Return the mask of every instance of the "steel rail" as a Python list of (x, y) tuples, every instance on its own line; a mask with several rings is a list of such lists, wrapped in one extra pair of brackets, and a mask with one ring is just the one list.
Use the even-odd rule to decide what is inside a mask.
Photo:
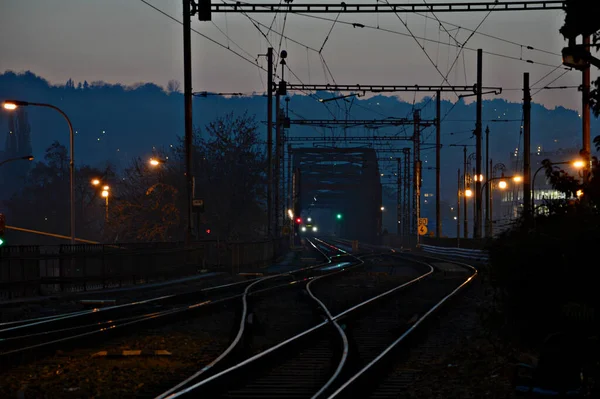
[[(60, 314), (51, 316), (0, 323), (0, 326), (5, 326), (12, 325), (15, 327), (0, 329), (0, 334), (17, 329), (35, 326), (38, 325), (87, 315), (101, 312), (105, 312), (123, 308), (133, 306), (174, 298), (184, 294), (173, 294), (116, 305), (100, 308)], [(215, 286), (208, 287), (198, 290), (198, 293), (208, 292), (216, 290), (229, 288), (240, 285), (250, 284), (264, 277), (258, 277), (247, 280)], [(314, 266), (310, 266), (293, 270), (287, 273), (300, 272), (309, 269)], [(327, 264), (332, 262), (330, 257), (325, 257), (328, 259)], [(317, 267), (323, 264), (319, 264), (313, 267)], [(14, 326), (16, 323), (19, 326)]]
[[(0, 330), (0, 333), (18, 328), (24, 328), (55, 321), (60, 321), (66, 319), (102, 312), (105, 312), (126, 307), (149, 303), (178, 297), (186, 294), (172, 294), (127, 303), (99, 308), (95, 308), (87, 310), (66, 313), (29, 319), (0, 323), (0, 326), (20, 324), (19, 326)], [(197, 291), (198, 293), (207, 292), (219, 289), (230, 288), (234, 286), (248, 284), (259, 278), (253, 278), (253, 279), (204, 288)]]
[[(243, 367), (251, 363), (263, 358), (271, 353), (299, 340), (307, 335), (323, 328), (333, 322), (348, 314), (349, 313), (345, 311), (335, 316), (329, 318), (321, 323), (302, 332), (253, 356), (218, 373), (194, 384), (184, 389), (164, 398), (165, 399), (173, 399), (188, 394), (194, 390)], [(395, 292), (402, 287), (406, 287), (415, 283), (426, 277), (422, 275), (410, 281), (376, 296), (366, 300), (352, 307), (353, 311), (373, 302), (375, 297), (379, 299)], [(317, 302), (323, 309), (327, 311), (325, 306), (319, 299)], [(323, 389), (318, 391), (321, 392), (328, 388), (332, 382), (328, 381), (327, 386)], [(428, 276), (433, 272), (433, 268), (429, 265), (431, 269), (425, 274)], [(360, 256), (362, 258), (372, 256), (372, 254)], [(339, 375), (338, 371), (339, 365), (336, 369), (336, 375)], [(349, 351), (346, 346), (345, 351)]]
[[(121, 324), (114, 324), (120, 320), (127, 320), (128, 318), (116, 320), (102, 321), (94, 324), (94, 326), (111, 324), (109, 327), (102, 327), (97, 330), (91, 331), (40, 343), (4, 352), (0, 352), (0, 356), (8, 355), (57, 343), (64, 342), (113, 329), (126, 326), (156, 318), (183, 312), (203, 306), (216, 304), (244, 296), (244, 294), (235, 294), (235, 295), (214, 300), (208, 300), (197, 303), (176, 308), (148, 314), (129, 317), (131, 321)], [(327, 258), (327, 262), (323, 262), (318, 264), (297, 269), (288, 272), (260, 278), (252, 280), (252, 285), (264, 280), (282, 276), (294, 274), (302, 271), (314, 269), (332, 263), (331, 258), (324, 254)], [(37, 336), (60, 332), (60, 330), (54, 330), (46, 333), (25, 335), (27, 336), (8, 337), (15, 339), (23, 339), (33, 335)], [(76, 326), (66, 330), (76, 330), (83, 326)], [(266, 290), (277, 288), (284, 285), (288, 285), (290, 283), (268, 288)], [(4, 341), (8, 342), (8, 338), (4, 339), (0, 338), (0, 342)], [(230, 286), (234, 284), (227, 284), (226, 286)], [(247, 294), (248, 286), (245, 291)], [(264, 291), (262, 290), (255, 293)]]
[[(247, 299), (251, 288), (256, 285), (273, 278), (277, 277), (290, 275), (290, 272), (261, 278), (249, 285), (245, 290), (242, 296), (242, 302), (243, 306), (238, 331), (235, 338), (227, 348), (214, 360), (187, 378), (156, 397), (156, 399), (163, 399), (175, 393), (211, 369), (233, 351), (235, 347), (237, 347), (244, 333), (248, 315), (248, 306)], [(306, 240), (328, 260), (326, 262), (310, 268), (315, 268), (332, 263), (332, 259), (322, 251), (311, 241), (308, 239)]]
[(253, 286), (278, 276), (268, 276), (252, 283), (245, 290), (242, 296), (242, 302), (243, 306), (237, 335), (228, 347), (215, 359), (188, 378), (158, 396), (157, 399), (162, 399), (186, 385), (192, 380), (197, 378), (215, 366), (229, 354), (238, 344), (244, 334), (248, 309), (247, 297), (250, 290)]
[[(223, 298), (219, 298), (215, 300), (210, 300), (166, 310), (155, 312), (113, 320), (104, 321), (57, 330), (52, 330), (39, 333), (0, 339), (0, 343), (5, 342), (9, 342), (37, 336), (49, 335), (55, 333), (79, 330), (83, 328), (99, 327), (105, 325), (110, 325), (112, 329), (121, 327), (157, 318), (184, 312), (204, 306), (214, 305), (231, 300), (242, 297), (244, 293), (240, 293)], [(82, 334), (78, 334), (62, 338), (4, 352), (0, 352), (0, 356), (16, 353), (53, 344), (83, 337), (84, 335), (99, 333), (107, 330), (106, 326), (99, 329)], [(262, 290), (252, 292), (250, 295), (254, 295), (266, 291), (294, 284), (305, 279), (292, 281), (288, 283), (266, 288)], [(120, 324), (115, 324), (124, 321), (129, 321), (131, 322)]]
[[(376, 365), (389, 353), (395, 348), (433, 313), (438, 309), (449, 299), (454, 296), (460, 291), (476, 277), (479, 271), (473, 266), (460, 262), (450, 261), (453, 263), (472, 270), (473, 272), (464, 282), (434, 305), (409, 328), (391, 344), (387, 347), (374, 359), (366, 365), (359, 371), (351, 377), (327, 398), (335, 398), (344, 393), (344, 391), (368, 371)], [(448, 262), (450, 260), (441, 258), (427, 257), (429, 258)]]
[[(333, 324), (341, 338), (343, 347), (341, 359), (337, 367), (332, 376), (320, 389), (312, 398), (315, 398), (321, 395), (338, 376), (340, 374), (347, 359), (349, 352), (348, 338), (344, 331), (337, 321), (336, 321), (327, 307), (311, 290), (311, 285), (315, 282), (327, 276), (327, 275), (317, 277), (309, 282), (306, 286), (306, 290), (311, 298), (323, 309), (328, 321)], [(364, 264), (364, 260), (354, 257), (360, 261), (362, 266)], [(318, 240), (324, 243), (324, 241), (317, 239)]]

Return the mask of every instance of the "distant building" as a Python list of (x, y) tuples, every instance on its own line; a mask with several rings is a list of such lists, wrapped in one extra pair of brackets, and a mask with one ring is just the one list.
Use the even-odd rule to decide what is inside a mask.
[[(536, 152), (531, 153), (531, 171), (533, 198), (533, 206), (537, 206), (543, 203), (544, 200), (565, 198), (564, 193), (554, 190), (548, 182), (543, 169), (540, 170), (543, 160), (548, 159), (552, 162), (556, 163), (563, 162), (571, 162), (577, 159), (579, 155), (579, 149), (573, 148), (565, 149), (561, 149), (554, 151), (542, 151), (539, 146)], [(509, 187), (499, 195), (497, 188), (493, 199), (499, 201), (499, 205), (493, 209), (493, 219), (498, 227), (518, 217), (523, 205), (523, 188), (522, 184), (509, 182)], [(511, 161), (506, 165), (508, 168), (506, 175), (522, 175), (523, 165), (523, 160), (516, 151), (510, 154)], [(567, 163), (556, 166), (576, 176), (577, 171)], [(535, 182), (533, 179), (537, 171)]]

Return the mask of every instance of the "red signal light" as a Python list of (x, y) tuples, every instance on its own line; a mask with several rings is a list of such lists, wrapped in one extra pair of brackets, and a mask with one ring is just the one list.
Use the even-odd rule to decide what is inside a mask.
[(211, 233), (211, 230), (210, 229), (206, 229), (206, 233), (209, 234)]
[(297, 218), (296, 221), (297, 224), (301, 224), (302, 223), (302, 219), (301, 218)]

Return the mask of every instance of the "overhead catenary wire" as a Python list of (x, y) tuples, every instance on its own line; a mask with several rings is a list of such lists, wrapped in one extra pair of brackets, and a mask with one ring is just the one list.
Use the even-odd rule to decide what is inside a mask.
[[(565, 71), (557, 77), (548, 83), (548, 85), (550, 85), (555, 82), (561, 78), (567, 73), (571, 70), (567, 70)], [(531, 96), (532, 97), (534, 96), (545, 89), (544, 86), (533, 93)]]
[[(203, 38), (225, 49), (261, 70), (266, 72), (266, 68), (259, 64), (257, 59), (253, 60), (251, 55), (230, 38), (228, 34), (215, 24), (215, 26), (227, 39), (227, 44), (224, 44), (194, 29), (192, 31)], [(484, 51), (485, 54), (526, 62), (531, 64), (535, 64), (554, 68), (551, 72), (544, 77), (540, 81), (549, 76), (561, 67), (561, 65), (557, 66), (529, 60), (524, 60), (520, 57), (516, 57), (505, 54), (496, 53)], [(533, 95), (538, 94), (541, 90), (575, 88), (579, 86), (567, 86), (551, 87), (550, 85), (565, 75), (570, 69), (565, 68), (564, 72), (545, 86), (539, 88)], [(267, 33), (274, 33), (279, 35), (281, 39), (291, 40), (291, 42), (304, 47), (308, 50), (317, 52), (319, 51), (289, 37), (282, 32), (278, 33), (270, 29)], [(143, 3), (164, 15), (177, 23), (182, 24), (181, 21), (158, 8), (145, 0), (139, 0)], [(401, 32), (360, 24), (360, 27), (384, 31), (404, 36), (411, 36)], [(452, 43), (447, 43), (426, 38), (422, 38), (427, 42), (432, 42), (441, 44), (452, 47)], [(347, 25), (353, 24), (339, 19), (330, 21)], [(358, 101), (352, 105), (368, 109), (373, 112), (379, 112), (363, 106)], [(316, 16), (304, 15), (306, 17), (330, 20), (329, 18), (317, 17)], [(547, 51), (535, 49), (528, 45), (526, 49), (543, 52)], [(446, 113), (445, 118), (458, 102), (457, 101)], [(465, 46), (464, 49), (470, 51), (475, 51), (477, 50)], [(310, 96), (318, 98), (320, 96), (305, 93)], [(231, 95), (240, 95), (240, 93), (231, 93)], [(230, 46), (233, 46), (239, 50), (238, 52)], [(257, 23), (256, 26), (262, 26), (263, 24)], [(248, 19), (253, 20), (254, 19), (247, 16)], [(419, 38), (414, 35), (412, 35), (413, 38)], [(297, 75), (295, 77), (301, 82)], [(347, 109), (347, 114), (351, 111)], [(519, 45), (517, 42), (515, 45)], [(547, 54), (553, 54), (549, 52)], [(334, 114), (330, 111), (332, 115)]]
[[(431, 43), (439, 43), (439, 44), (451, 47), (461, 47), (454, 44), (429, 38), (425, 38), (415, 35), (411, 36), (410, 34), (387, 28), (383, 28), (362, 23), (351, 22), (338, 19), (337, 23), (343, 25), (357, 27), (357, 24), (361, 28), (380, 31), (406, 37), (413, 37), (417, 39)], [(483, 54), (485, 54), (499, 57), (541, 66), (550, 67), (554, 68), (555, 65), (523, 58), (495, 52), (483, 50)], [(318, 15), (314, 15), (298, 12), (294, 15), (302, 16), (307, 18), (333, 22), (334, 19)], [(462, 49), (475, 52), (479, 49), (464, 46)]]
[[(259, 65), (257, 59), (253, 60), (241, 54), (237, 51), (232, 49), (228, 46), (223, 44), (212, 38), (202, 33), (195, 29), (191, 28), (191, 31), (197, 34), (207, 40), (229, 51), (235, 55), (258, 68), (259, 68), (267, 72), (265, 68)], [(178, 24), (183, 25), (183, 22), (157, 7), (145, 0), (139, 0), (144, 4), (150, 7), (156, 11), (167, 17)]]

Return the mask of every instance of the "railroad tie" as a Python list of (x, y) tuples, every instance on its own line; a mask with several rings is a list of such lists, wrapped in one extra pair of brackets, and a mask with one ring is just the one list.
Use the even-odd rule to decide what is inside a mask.
[(120, 351), (102, 351), (92, 354), (92, 357), (118, 357), (141, 356), (170, 356), (173, 354), (165, 350), (122, 350)]

